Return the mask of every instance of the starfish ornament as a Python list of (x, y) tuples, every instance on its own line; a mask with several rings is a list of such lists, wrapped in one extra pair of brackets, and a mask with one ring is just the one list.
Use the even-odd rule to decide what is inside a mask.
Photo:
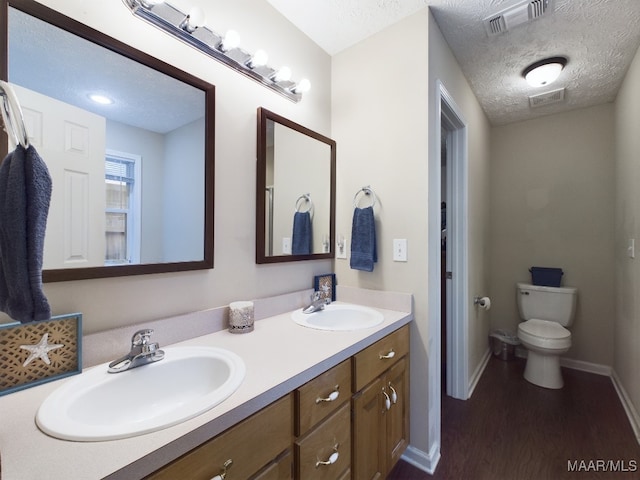
[(23, 364), (24, 368), (34, 360), (38, 358), (42, 359), (47, 365), (52, 364), (48, 356), (48, 352), (60, 348), (64, 347), (64, 344), (48, 344), (48, 333), (45, 333), (40, 341), (35, 345), (21, 345), (20, 348), (31, 352), (29, 356)]

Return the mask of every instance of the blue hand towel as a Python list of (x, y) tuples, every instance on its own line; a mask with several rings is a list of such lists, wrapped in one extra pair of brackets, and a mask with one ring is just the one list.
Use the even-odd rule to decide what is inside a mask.
[(312, 225), (310, 213), (309, 211), (303, 212), (298, 212), (296, 211), (294, 215), (292, 242), (292, 254), (297, 255), (308, 254), (312, 254)]
[(352, 223), (351, 248), (350, 268), (370, 272), (374, 270), (374, 265), (377, 261), (377, 251), (375, 225), (373, 206), (363, 208), (355, 208)]
[(52, 181), (45, 163), (40, 157), (32, 145), (26, 149), (20, 145), (8, 155), (0, 166), (0, 310), (6, 312), (10, 317), (23, 323), (39, 320), (45, 320), (51, 318), (51, 310), (42, 288), (42, 270), (45, 230), (52, 189)]

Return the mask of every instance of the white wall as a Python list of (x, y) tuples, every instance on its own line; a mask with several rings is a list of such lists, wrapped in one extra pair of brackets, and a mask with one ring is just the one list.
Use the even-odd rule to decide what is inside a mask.
[(566, 354), (568, 358), (610, 366), (613, 362), (614, 292), (614, 120), (612, 103), (496, 127), (492, 131), (491, 194), (492, 242), (491, 267), (493, 304), (490, 312), (493, 326), (509, 329), (515, 333), (519, 320), (515, 290), (515, 282), (530, 282), (529, 268), (533, 266), (559, 267), (564, 270), (563, 285), (578, 287), (577, 313), (572, 330), (572, 349)]
[[(490, 126), (487, 119), (433, 17), (431, 17), (429, 43), (430, 104), (433, 105), (440, 100), (436, 97), (436, 82), (440, 81), (459, 108), (467, 127), (467, 167), (468, 189), (467, 207), (468, 289), (469, 298), (465, 299), (468, 310), (468, 370), (471, 377), (477, 370), (488, 347), (489, 313), (473, 305), (473, 297), (490, 295), (489, 282), (489, 233), (490, 147)], [(436, 110), (432, 107), (430, 121), (430, 140), (434, 142), (441, 132), (435, 132)], [(431, 153), (434, 157), (434, 164), (440, 165), (441, 152), (434, 149)], [(462, 195), (460, 191), (454, 191), (454, 195)]]
[(163, 214), (163, 259), (173, 261), (191, 261), (203, 259), (202, 240), (204, 236), (204, 224), (205, 180), (203, 176), (205, 155), (203, 137), (205, 129), (205, 117), (166, 133), (164, 166), (163, 193), (163, 201), (155, 208), (161, 207)]
[[(429, 355), (435, 348), (429, 327), (429, 304), (439, 299), (430, 299), (428, 280), (430, 270), (428, 229), (429, 203), (429, 156), (434, 155), (440, 165), (440, 153), (429, 150), (441, 133), (435, 131), (433, 95), (437, 78), (442, 80), (462, 110), (469, 127), (469, 169), (473, 179), (469, 186), (470, 234), (469, 271), (471, 291), (486, 292), (488, 288), (486, 271), (488, 195), (489, 127), (486, 119), (428, 9), (417, 13), (333, 57), (333, 97), (332, 104), (333, 136), (338, 145), (337, 212), (336, 235), (345, 234), (349, 247), (354, 194), (363, 186), (370, 185), (379, 199), (375, 209), (379, 259), (372, 273), (350, 270), (348, 260), (335, 259), (339, 283), (367, 288), (411, 292), (414, 296), (415, 320), (411, 332), (411, 446), (428, 456), (437, 445), (439, 422), (429, 422), (429, 416), (440, 419), (439, 405), (429, 399)], [(487, 345), (488, 320), (484, 317), (477, 319), (472, 313), (471, 320), (477, 324), (470, 327), (470, 362), (477, 364)], [(406, 238), (408, 242), (408, 259), (406, 263), (392, 261), (393, 238)], [(438, 197), (436, 207), (439, 213), (440, 201)], [(434, 247), (439, 252), (439, 241)]]
[(640, 379), (638, 375), (638, 366), (640, 362), (640, 347), (638, 343), (640, 336), (640, 262), (640, 257), (631, 260), (627, 255), (627, 247), (629, 239), (635, 239), (637, 249), (640, 236), (640, 191), (638, 187), (640, 179), (640, 51), (638, 51), (615, 101), (616, 176), (615, 223), (615, 271), (616, 299), (614, 349), (614, 369), (637, 413), (640, 408)]
[(215, 160), (215, 266), (212, 270), (45, 284), (45, 292), (51, 303), (54, 315), (79, 311), (84, 314), (84, 332), (89, 333), (123, 325), (224, 305), (233, 300), (262, 297), (312, 287), (314, 275), (332, 271), (330, 260), (261, 266), (255, 264), (256, 107), (262, 106), (330, 137), (330, 96), (331, 92), (330, 57), (265, 2), (261, 0), (239, 0), (232, 2), (221, 0), (179, 2), (185, 11), (196, 4), (205, 11), (213, 29), (224, 32), (230, 27), (238, 30), (243, 39), (242, 46), (251, 52), (263, 47), (270, 55), (270, 65), (290, 65), (295, 79), (307, 77), (312, 81), (312, 89), (299, 104), (295, 104), (222, 65), (133, 16), (121, 0), (90, 2), (79, 0), (43, 0), (41, 3), (216, 85)]
[[(347, 250), (350, 251), (351, 226), (354, 194), (363, 186), (370, 185), (379, 199), (375, 209), (378, 261), (372, 273), (350, 270), (349, 260), (335, 259), (335, 268), (339, 284), (375, 289), (408, 292), (414, 295), (415, 319), (411, 332), (411, 444), (426, 453), (429, 448), (427, 434), (427, 293), (428, 249), (427, 235), (428, 129), (427, 119), (428, 103), (427, 47), (428, 11), (425, 9), (333, 57), (333, 87), (332, 110), (333, 137), (337, 143), (337, 209), (336, 234), (347, 237)], [(408, 238), (408, 263), (392, 261), (392, 242), (394, 238)]]

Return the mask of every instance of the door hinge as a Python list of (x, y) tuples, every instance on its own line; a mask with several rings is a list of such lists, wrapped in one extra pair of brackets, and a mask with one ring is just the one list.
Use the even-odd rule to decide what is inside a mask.
[(446, 274), (446, 279), (452, 279), (453, 277), (453, 273), (449, 271), (447, 271)]

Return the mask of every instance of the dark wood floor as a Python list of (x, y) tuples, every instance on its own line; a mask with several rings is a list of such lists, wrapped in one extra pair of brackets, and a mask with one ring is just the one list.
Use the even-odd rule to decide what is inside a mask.
[(442, 479), (489, 480), (623, 479), (640, 478), (640, 449), (626, 415), (610, 378), (569, 369), (562, 369), (565, 385), (562, 390), (549, 390), (532, 385), (522, 378), (525, 363), (520, 358), (508, 363), (492, 357), (471, 399), (464, 401), (443, 397), (441, 458), (433, 477), (402, 461), (390, 472), (389, 480), (438, 480)]

